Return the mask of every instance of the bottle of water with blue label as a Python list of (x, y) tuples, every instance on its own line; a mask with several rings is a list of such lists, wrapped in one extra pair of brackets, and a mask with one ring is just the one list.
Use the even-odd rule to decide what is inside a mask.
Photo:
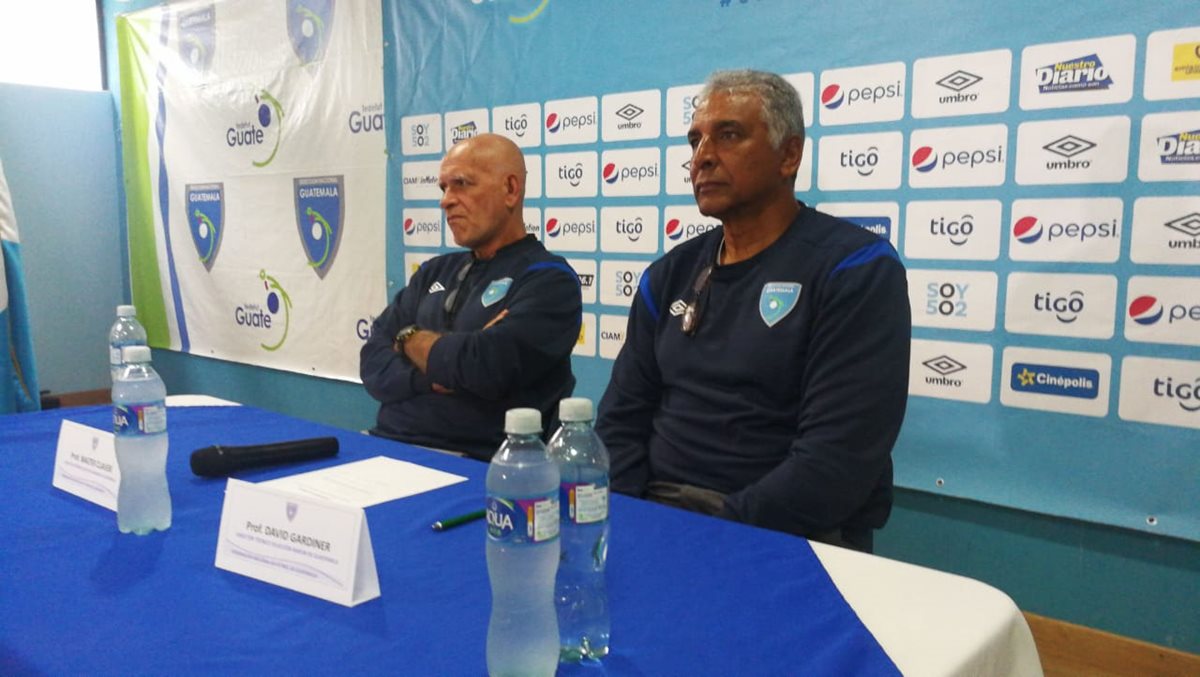
[(168, 447), (165, 400), (166, 391), (162, 380), (150, 364), (151, 352), (147, 346), (130, 346), (123, 349), (124, 364), (113, 385), (112, 394), (116, 456), (120, 474), (117, 507), (118, 528), (122, 533), (147, 534), (155, 530), (166, 530), (171, 526), (172, 510), (165, 469)]
[(122, 354), (122, 349), (127, 346), (139, 345), (143, 346), (147, 345), (147, 334), (145, 329), (138, 321), (136, 315), (136, 307), (132, 305), (119, 305), (117, 309), (117, 318), (110, 330), (109, 337), (109, 357), (111, 378), (115, 381), (123, 365)]
[(487, 638), (486, 652), (488, 672), (494, 677), (513, 675), (555, 675), (559, 654), (559, 639), (554, 601), (555, 574), (559, 561), (559, 472), (541, 439), (541, 414), (537, 409), (517, 408), (506, 412), (505, 427), (507, 438), (491, 461), (486, 478), (487, 562), (492, 594), (492, 606)]
[(609, 533), (608, 511), (609, 495), (609, 458), (606, 448), (592, 427), (593, 415), (592, 402), (586, 398), (568, 398), (561, 401), (559, 411), (561, 426), (549, 443), (549, 451), (559, 467), (561, 478), (561, 556), (557, 577), (555, 598), (560, 638), (560, 661), (601, 660), (609, 651), (610, 622), (605, 581), (605, 571)]

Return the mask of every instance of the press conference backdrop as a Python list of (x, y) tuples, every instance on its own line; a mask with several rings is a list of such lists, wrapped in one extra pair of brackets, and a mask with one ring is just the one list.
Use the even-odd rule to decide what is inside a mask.
[(486, 130), (506, 135), (524, 149), (529, 173), (525, 225), (580, 272), (585, 304), (584, 324), (575, 353), (580, 394), (599, 398), (622, 342), (627, 313), (644, 268), (663, 253), (717, 224), (698, 213), (690, 196), (686, 132), (701, 82), (714, 69), (750, 67), (783, 73), (797, 88), (805, 105), (808, 139), (796, 190), (801, 199), (890, 239), (908, 266), (914, 329), (909, 412), (895, 455), (898, 485), (1195, 540), (1199, 539), (1200, 417), (1200, 26), (1186, 3), (1095, 2), (1083, 7), (1037, 3), (796, 3), (779, 0), (697, 0), (647, 3), (634, 0), (384, 0), (389, 282), (398, 289), (422, 261), (455, 247), (438, 210), (437, 161), (452, 144)]
[(357, 351), (372, 314), (385, 304), (384, 156), (381, 15), (378, 3), (295, 0), (267, 3), (229, 0), (218, 2), (183, 1), (127, 14), (117, 24), (121, 67), (122, 115), (133, 300), (153, 346), (246, 363), (347, 380), (357, 380)]

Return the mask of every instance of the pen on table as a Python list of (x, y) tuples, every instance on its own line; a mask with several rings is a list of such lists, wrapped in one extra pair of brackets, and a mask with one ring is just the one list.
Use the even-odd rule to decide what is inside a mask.
[(433, 531), (442, 531), (473, 521), (483, 518), (487, 514), (485, 509), (476, 511), (450, 518), (437, 521), (432, 524)]

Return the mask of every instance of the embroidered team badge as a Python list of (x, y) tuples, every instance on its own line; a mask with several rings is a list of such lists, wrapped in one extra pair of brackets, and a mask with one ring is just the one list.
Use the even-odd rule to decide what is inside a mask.
[(796, 306), (800, 296), (802, 284), (793, 282), (770, 282), (765, 284), (760, 295), (759, 308), (760, 315), (767, 327), (772, 327), (789, 314)]
[(481, 302), (484, 307), (489, 307), (505, 297), (513, 281), (511, 277), (506, 277), (494, 281), (490, 283), (481, 296)]

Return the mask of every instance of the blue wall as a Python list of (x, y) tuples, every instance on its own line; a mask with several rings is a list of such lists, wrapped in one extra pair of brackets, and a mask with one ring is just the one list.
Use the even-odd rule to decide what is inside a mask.
[(11, 190), (21, 239), (40, 388), (57, 392), (109, 388), (106, 351), (107, 333), (115, 316), (115, 306), (123, 302), (127, 277), (123, 254), (125, 248), (117, 194), (115, 115), (113, 100), (107, 92), (83, 92), (0, 83), (0, 151)]
[[(1200, 652), (1200, 544), (912, 491), (900, 491), (890, 525), (877, 536), (877, 551), (882, 555), (969, 576), (1003, 589), (1025, 610), (1193, 652)], [(0, 85), (0, 144), (21, 223), (41, 377), (46, 387), (61, 391), (106, 387), (103, 344), (114, 306), (125, 297), (128, 276), (123, 260), (123, 208), (119, 199), (113, 102), (102, 95)], [(154, 359), (172, 392), (201, 392), (357, 430), (370, 424), (376, 407), (360, 386), (157, 350)], [(106, 21), (132, 5), (105, 0)]]

